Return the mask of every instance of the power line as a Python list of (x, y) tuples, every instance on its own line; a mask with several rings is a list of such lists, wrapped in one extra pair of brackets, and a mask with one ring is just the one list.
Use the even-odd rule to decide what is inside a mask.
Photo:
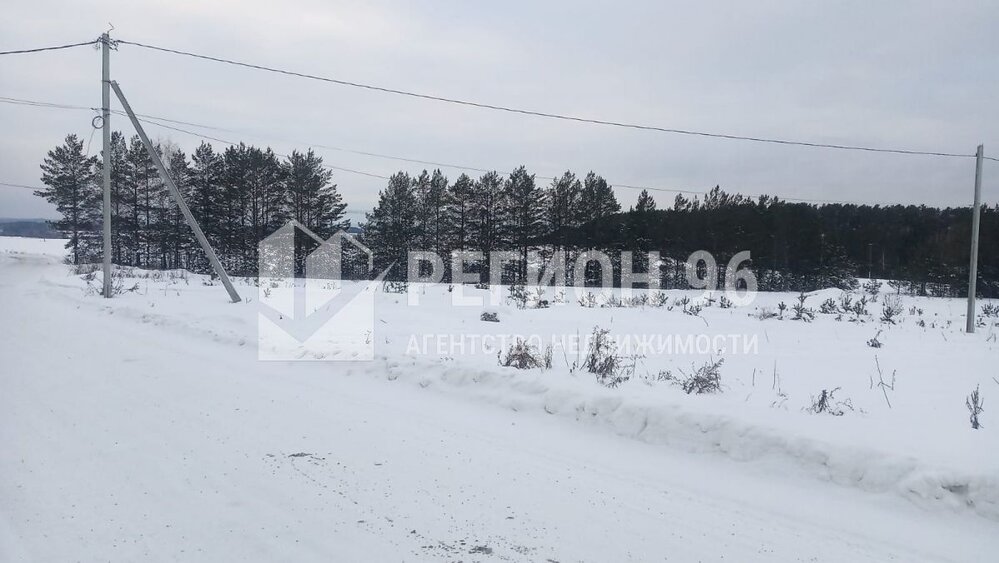
[(116, 40), (117, 44), (131, 45), (147, 49), (263, 71), (391, 94), (498, 111), (567, 121), (701, 137), (828, 149), (942, 157), (968, 158), (976, 156), (971, 154), (872, 147), (857, 145), (834, 144), (718, 133), (631, 123), (530, 110), (445, 97), (315, 75), (211, 56), (125, 40)]
[[(339, 151), (368, 156), (439, 167), (450, 168), (487, 173), (496, 171), (496, 169), (489, 169), (437, 162), (356, 150), (311, 143), (299, 143), (313, 147)], [(238, 144), (230, 141), (186, 130), (154, 121), (178, 122), (161, 118), (152, 118), (155, 120), (145, 119), (140, 119), (142, 122), (187, 134), (200, 138), (220, 142), (231, 145)], [(681, 193), (696, 195), (704, 195), (705, 191), (686, 190), (611, 183), (612, 187), (618, 187), (632, 189), (641, 189), (660, 192)], [(384, 179), (390, 179), (386, 176), (336, 166), (324, 165), (328, 168)], [(243, 135), (254, 136), (247, 133), (187, 122), (181, 122), (190, 126), (230, 132)], [(535, 174), (535, 178), (554, 181), (556, 177)], [(286, 154), (276, 153), (274, 154), (287, 158)], [(123, 112), (113, 111), (113, 113), (124, 114)], [(297, 141), (285, 141), (297, 143)]]
[(19, 188), (37, 190), (43, 190), (46, 188), (19, 184), (3, 182), (0, 182), (0, 186), (8, 187), (13, 188)]
[[(211, 140), (233, 146), (239, 143), (215, 137), (205, 135), (180, 128), (156, 122), (154, 118), (140, 118), (139, 121), (148, 124), (183, 133), (204, 139)], [(343, 171), (356, 174), (386, 180), (390, 177), (382, 175), (324, 163), (323, 167), (334, 170)], [(284, 158), (289, 158), (289, 155), (275, 152), (274, 155)], [(120, 115), (126, 115), (125, 112), (115, 110), (111, 112)]]
[(88, 110), (96, 110), (99, 108), (94, 108), (82, 106), (62, 104), (47, 102), (29, 100), (17, 98), (6, 97), (0, 96), (0, 103), (6, 103), (14, 105), (21, 105), (35, 107), (41, 107), (59, 109)]
[[(474, 171), (482, 173), (495, 172), (495, 168), (489, 169), (409, 158), (343, 148), (319, 144), (294, 141), (284, 139), (284, 141), (299, 144), (362, 155), (433, 166)], [(235, 134), (260, 137), (246, 132), (191, 122), (185, 122), (152, 116), (145, 116), (152, 119), (140, 119), (142, 122), (187, 134), (198, 138), (220, 142), (230, 145), (238, 144), (230, 141), (155, 122), (162, 121), (173, 123), (181, 123), (194, 127), (229, 132)], [(705, 195), (711, 190), (688, 190), (625, 184), (610, 182), (611, 187), (679, 194)], [(858, 202), (842, 200), (827, 200), (773, 196), (784, 201), (819, 204), (864, 205), (876, 205), (868, 202)], [(357, 174), (385, 179), (390, 177), (340, 167), (323, 165), (328, 168), (343, 170)], [(553, 181), (559, 178), (535, 174), (535, 178)], [(113, 113), (125, 115), (122, 111), (112, 110)], [(286, 154), (276, 153), (276, 155), (287, 158)]]
[[(231, 146), (239, 143), (225, 139), (167, 124), (181, 124), (186, 126), (225, 132), (259, 138), (264, 138), (247, 132), (209, 125), (144, 114), (136, 114), (140, 121), (147, 124), (182, 133), (204, 140), (219, 142)], [(485, 173), (498, 170), (431, 161), (311, 143), (283, 139), (284, 141), (319, 148), (406, 162)], [(81, 110), (91, 111), (97, 109), (90, 107), (5, 97), (0, 96), (0, 103), (8, 103), (46, 108)], [(615, 183), (609, 182), (612, 187), (675, 194), (706, 195), (709, 190), (687, 190)], [(896, 203), (880, 204), (876, 203), (842, 200), (830, 200), (774, 196), (782, 201), (815, 204), (863, 205), (904, 205)], [(325, 168), (381, 179), (390, 179), (385, 175), (323, 163)], [(556, 177), (535, 174), (536, 178), (555, 181)], [(114, 114), (124, 116), (128, 114), (119, 110), (110, 110)], [(288, 158), (287, 154), (275, 153), (279, 157)], [(991, 160), (998, 160), (991, 157), (984, 157)], [(745, 197), (758, 197), (750, 194)]]
[(95, 39), (89, 41), (63, 45), (29, 49), (5, 51), (0, 51), (0, 55), (25, 54), (65, 49), (87, 45), (92, 45), (97, 43), (100, 39)]
[[(214, 141), (230, 145), (239, 144), (234, 142), (202, 133), (194, 132), (169, 124), (175, 124), (260, 138), (262, 137), (247, 132), (146, 114), (136, 114), (142, 122), (193, 136), (205, 140)], [(496, 168), (490, 169), (480, 167), (447, 163), (399, 156), (314, 143), (305, 143), (284, 139), (284, 141), (323, 149), (424, 165), (485, 173), (496, 171)], [(47, 108), (83, 110), (96, 110), (84, 106), (52, 103), (0, 96), (0, 103), (7, 103)], [(704, 190), (688, 190), (624, 184), (613, 184), (614, 186), (628, 189), (645, 190), (660, 192), (698, 195), (705, 194)], [(387, 180), (387, 176), (341, 167), (326, 166), (330, 168)], [(558, 179), (552, 176), (535, 175), (536, 178), (552, 181)], [(110, 110), (113, 114), (127, 116), (121, 110)]]

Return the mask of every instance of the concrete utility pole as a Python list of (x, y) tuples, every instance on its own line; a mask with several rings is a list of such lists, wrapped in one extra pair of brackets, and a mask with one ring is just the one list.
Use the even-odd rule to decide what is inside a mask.
[(111, 174), (110, 135), (110, 83), (109, 60), (110, 42), (109, 33), (104, 33), (101, 38), (102, 50), (102, 101), (103, 171), (103, 296), (109, 299), (112, 295), (111, 262), (112, 258), (111, 223), (111, 197), (110, 178)]
[(980, 225), (980, 209), (982, 172), (984, 151), (983, 145), (978, 145), (976, 155), (976, 174), (975, 179), (974, 202), (972, 209), (971, 249), (969, 275), (969, 286), (966, 329), (966, 333), (975, 333), (975, 328), (977, 269)]
[(180, 192), (161, 160), (123, 94), (118, 84), (112, 81), (110, 84), (132, 123), (146, 150), (158, 171), (161, 178), (167, 187), (206, 254), (215, 272), (219, 276), (233, 303), (240, 302), (241, 298), (237, 293), (218, 258), (185, 202)]

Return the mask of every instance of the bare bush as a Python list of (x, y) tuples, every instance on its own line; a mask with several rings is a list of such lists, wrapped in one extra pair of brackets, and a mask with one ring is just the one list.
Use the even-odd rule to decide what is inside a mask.
[(725, 360), (720, 358), (716, 361), (710, 361), (695, 369), (690, 374), (678, 369), (680, 377), (675, 376), (668, 372), (661, 374), (662, 379), (668, 381), (678, 386), (687, 394), (705, 394), (721, 392), (720, 368)]
[(823, 389), (820, 393), (818, 397), (812, 396), (812, 405), (804, 410), (813, 414), (826, 413), (835, 416), (841, 416), (845, 414), (846, 409), (853, 411), (852, 402), (848, 399), (841, 401), (835, 401), (834, 393), (841, 389), (838, 387), (832, 390)]
[[(876, 365), (879, 376), (879, 381), (877, 385), (882, 391), (887, 404), (889, 408), (892, 408), (888, 395), (889, 390), (894, 391), (896, 379), (896, 370), (893, 370), (891, 377), (891, 383), (886, 383), (884, 380), (883, 373), (877, 356), (875, 356)], [(871, 389), (873, 389), (875, 385), (871, 376)]]
[(613, 388), (630, 379), (634, 370), (635, 362), (633, 357), (630, 365), (627, 358), (620, 356), (617, 351), (617, 345), (609, 335), (609, 330), (595, 327), (589, 341), (587, 353), (583, 365), (587, 372), (594, 374), (598, 382), (602, 385)]
[(968, 408), (970, 415), (970, 422), (973, 429), (978, 429), (982, 428), (979, 421), (979, 415), (984, 411), (982, 406), (983, 402), (980, 395), (979, 386), (976, 385), (976, 389), (966, 398), (966, 407)]
[[(497, 358), (500, 365), (504, 367), (513, 367), (517, 369), (531, 369), (544, 367), (545, 363), (544, 359), (537, 347), (530, 344), (522, 339), (518, 338), (515, 343), (511, 344), (504, 357), (502, 351), (497, 354)], [(549, 366), (550, 364), (550, 353), (549, 355)]]
[(873, 348), (882, 348), (883, 344), (878, 338), (882, 332), (879, 330), (874, 337), (867, 341), (867, 345)]
[(984, 303), (981, 309), (981, 316), (988, 318), (999, 318), (999, 305), (991, 303)]
[[(117, 268), (112, 271), (111, 278), (111, 296), (120, 295), (127, 292), (138, 292), (139, 288), (138, 282), (133, 282), (131, 286), (126, 287), (126, 279), (128, 272)], [(103, 293), (103, 277), (98, 281), (97, 274), (98, 269), (91, 269), (81, 276), (81, 279), (86, 282), (85, 295), (99, 295)]]
[(488, 322), (499, 322), (498, 313), (491, 311), (483, 311), (480, 316), (480, 320)]
[(768, 307), (763, 307), (755, 315), (757, 319), (761, 321), (777, 317), (779, 315)]

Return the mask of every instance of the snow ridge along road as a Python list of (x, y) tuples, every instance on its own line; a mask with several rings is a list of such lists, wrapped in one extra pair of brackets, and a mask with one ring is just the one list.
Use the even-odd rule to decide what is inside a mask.
[[(226, 561), (230, 560), (697, 561), (989, 561), (999, 547), (999, 528), (988, 512), (954, 501), (968, 490), (923, 503), (888, 485), (912, 468), (859, 477), (860, 486), (844, 487), (839, 475), (853, 453), (825, 454), (792, 434), (781, 442), (772, 416), (798, 417), (794, 411), (718, 418), (730, 404), (678, 404), (675, 397), (640, 384), (616, 393), (552, 372), (541, 375), (511, 374), (479, 362), (474, 366), (392, 355), (372, 363), (256, 362), (251, 306), (225, 304), (217, 286), (149, 284), (146, 291), (109, 302), (85, 294), (82, 282), (59, 263), (58, 252), (7, 239), (0, 260), (0, 355), (0, 445), (0, 561)], [(960, 455), (964, 445), (909, 457), (917, 468)], [(890, 461), (904, 457), (861, 438), (858, 444)], [(966, 474), (988, 480), (991, 453)], [(822, 439), (825, 424), (801, 433)], [(404, 347), (401, 330), (383, 337)], [(785, 454), (797, 444), (800, 460)], [(760, 436), (765, 447), (745, 445)], [(872, 414), (868, 424), (888, 424)]]

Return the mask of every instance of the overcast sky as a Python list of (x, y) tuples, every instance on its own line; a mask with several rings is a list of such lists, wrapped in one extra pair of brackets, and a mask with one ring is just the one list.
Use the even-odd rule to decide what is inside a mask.
[[(0, 25), (0, 51), (86, 41), (114, 24), (113, 37), (382, 86), (541, 111), (712, 132), (971, 154), (983, 142), (987, 153), (999, 157), (999, 2), (662, 2), (422, 2), (276, 2), (272, 0), (127, 2), (21, 0), (5, 4)], [(112, 54), (112, 72), (137, 112), (239, 131), (207, 134), (271, 147), (281, 154), (318, 144), (508, 172), (521, 163), (540, 176), (595, 170), (613, 183), (703, 191), (717, 184), (727, 191), (825, 200), (967, 206), (973, 190), (974, 160), (832, 151), (701, 138), (556, 121), (420, 100), (238, 68), (124, 46)], [(100, 106), (100, 52), (83, 47), (39, 54), (0, 57), (0, 96), (87, 106)], [(0, 182), (38, 185), (42, 156), (70, 132), (91, 140), (93, 112), (52, 110), (0, 104)], [(420, 165), (317, 148), (327, 163), (386, 176), (400, 169), (418, 173)], [(354, 214), (370, 209), (384, 180), (339, 171), (333, 176)], [(29, 190), (0, 187), (0, 217), (52, 217), (53, 209)], [(985, 201), (999, 202), (999, 162), (985, 163)], [(198, 138), (149, 126), (151, 137), (172, 141), (191, 152)], [(638, 191), (617, 187), (617, 196), (626, 207), (633, 204)], [(670, 205), (675, 193), (653, 192), (660, 205)], [(114, 117), (113, 127), (133, 133), (123, 118)], [(92, 154), (100, 153), (99, 131), (89, 147)], [(453, 179), (461, 170), (443, 169)]]

